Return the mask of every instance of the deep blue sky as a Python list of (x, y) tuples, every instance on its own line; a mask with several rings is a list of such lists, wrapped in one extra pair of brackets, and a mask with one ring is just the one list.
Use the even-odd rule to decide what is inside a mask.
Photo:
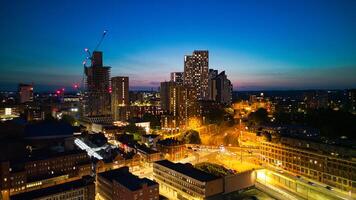
[(67, 0), (55, 1), (34, 0), (28, 1), (1, 0), (0, 8), (0, 89), (15, 89), (18, 82), (34, 82), (38, 89), (52, 89), (64, 86), (70, 87), (74, 82), (81, 82), (83, 74), (82, 62), (85, 56), (83, 48), (94, 48), (104, 29), (108, 29), (108, 34), (100, 49), (104, 51), (104, 63), (112, 67), (112, 76), (123, 75), (129, 76), (132, 89), (157, 87), (160, 81), (169, 80), (169, 72), (183, 70), (183, 59), (185, 54), (189, 54), (196, 49), (208, 49), (210, 53), (210, 67), (226, 71), (235, 88), (243, 90), (258, 89), (299, 89), (322, 88), (347, 88), (356, 87), (356, 0), (282, 0), (278, 1), (246, 0), (242, 1), (232, 0), (188, 0), (184, 1), (164, 0), (138, 0), (88, 1)]

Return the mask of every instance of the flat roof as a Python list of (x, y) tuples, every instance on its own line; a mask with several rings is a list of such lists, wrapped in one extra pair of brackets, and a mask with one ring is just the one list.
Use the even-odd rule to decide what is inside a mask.
[(106, 179), (112, 181), (110, 182), (115, 181), (132, 191), (135, 191), (141, 189), (143, 184), (147, 184), (147, 186), (159, 185), (155, 182), (146, 178), (140, 178), (136, 176), (129, 172), (128, 167), (121, 167), (121, 168), (114, 170), (104, 172), (97, 174), (100, 176)]
[(173, 170), (190, 177), (194, 179), (198, 180), (202, 182), (212, 181), (213, 180), (221, 178), (219, 177), (214, 175), (203, 171), (193, 167), (191, 164), (175, 163), (172, 162), (167, 160), (162, 160), (154, 162), (165, 167)]
[(61, 184), (50, 187), (45, 188), (32, 191), (23, 193), (16, 195), (10, 197), (11, 200), (16, 200), (33, 199), (43, 197), (60, 193), (76, 189), (81, 188), (88, 185), (93, 184), (94, 179), (90, 177), (84, 177), (84, 178), (66, 183)]

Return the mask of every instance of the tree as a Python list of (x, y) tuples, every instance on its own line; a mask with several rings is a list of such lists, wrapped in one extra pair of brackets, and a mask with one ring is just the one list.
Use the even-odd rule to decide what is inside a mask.
[(248, 118), (250, 125), (260, 125), (268, 122), (269, 121), (268, 118), (268, 113), (266, 109), (264, 108), (259, 108), (257, 111), (253, 112), (248, 115)]
[(213, 108), (208, 111), (206, 115), (206, 121), (211, 124), (218, 124), (227, 123), (227, 125), (233, 125), (234, 123), (234, 112), (232, 108)]
[(341, 136), (345, 136), (350, 139), (355, 140), (356, 138), (355, 134), (356, 130), (356, 116), (348, 112), (340, 111), (336, 111), (329, 109), (311, 109), (304, 113), (291, 113), (279, 112), (275, 114), (276, 119), (276, 123), (284, 125), (294, 124), (298, 125), (302, 125), (319, 129), (321, 135), (330, 138), (338, 138)]
[(124, 132), (130, 133), (132, 134), (136, 133), (141, 135), (146, 133), (144, 129), (144, 128), (136, 126), (135, 124), (131, 123), (130, 124), (126, 126), (123, 128)]
[(156, 116), (149, 113), (145, 113), (142, 118), (142, 121), (149, 122), (150, 122), (150, 126), (151, 128), (155, 128), (160, 126), (160, 118)]
[(201, 144), (201, 140), (200, 137), (199, 132), (198, 132), (194, 130), (188, 130), (184, 135), (184, 139), (186, 143), (191, 144)]
[(206, 116), (206, 118), (208, 122), (208, 123), (212, 123), (219, 124), (223, 122), (224, 121), (224, 117), (225, 113), (224, 109), (220, 108), (215, 108), (217, 109), (213, 109), (209, 110)]

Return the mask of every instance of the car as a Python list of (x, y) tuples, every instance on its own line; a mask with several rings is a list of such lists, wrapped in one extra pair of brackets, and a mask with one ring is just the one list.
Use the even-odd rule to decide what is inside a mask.
[(308, 184), (310, 185), (314, 185), (316, 184), (310, 181), (308, 181)]
[(188, 147), (189, 150), (192, 150), (192, 147)]
[(325, 188), (329, 190), (333, 190), (334, 189), (330, 186), (326, 186)]
[(302, 177), (300, 175), (296, 175), (296, 178), (300, 179)]

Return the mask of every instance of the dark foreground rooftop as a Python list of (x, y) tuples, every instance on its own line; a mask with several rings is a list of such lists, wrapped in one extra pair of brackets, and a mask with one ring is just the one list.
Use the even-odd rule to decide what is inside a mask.
[(93, 188), (94, 186), (94, 178), (87, 176), (79, 180), (74, 181), (66, 183), (65, 183), (51, 187), (36, 190), (19, 194), (17, 195), (11, 196), (10, 200), (25, 200), (34, 199), (51, 195), (58, 194), (63, 192), (80, 188), (93, 184)]
[(114, 170), (99, 173), (99, 176), (111, 181), (115, 181), (132, 191), (134, 191), (138, 190), (142, 188), (142, 185), (147, 184), (147, 186), (159, 185), (155, 182), (146, 178), (140, 178), (130, 173), (128, 167), (121, 167), (121, 168)]

